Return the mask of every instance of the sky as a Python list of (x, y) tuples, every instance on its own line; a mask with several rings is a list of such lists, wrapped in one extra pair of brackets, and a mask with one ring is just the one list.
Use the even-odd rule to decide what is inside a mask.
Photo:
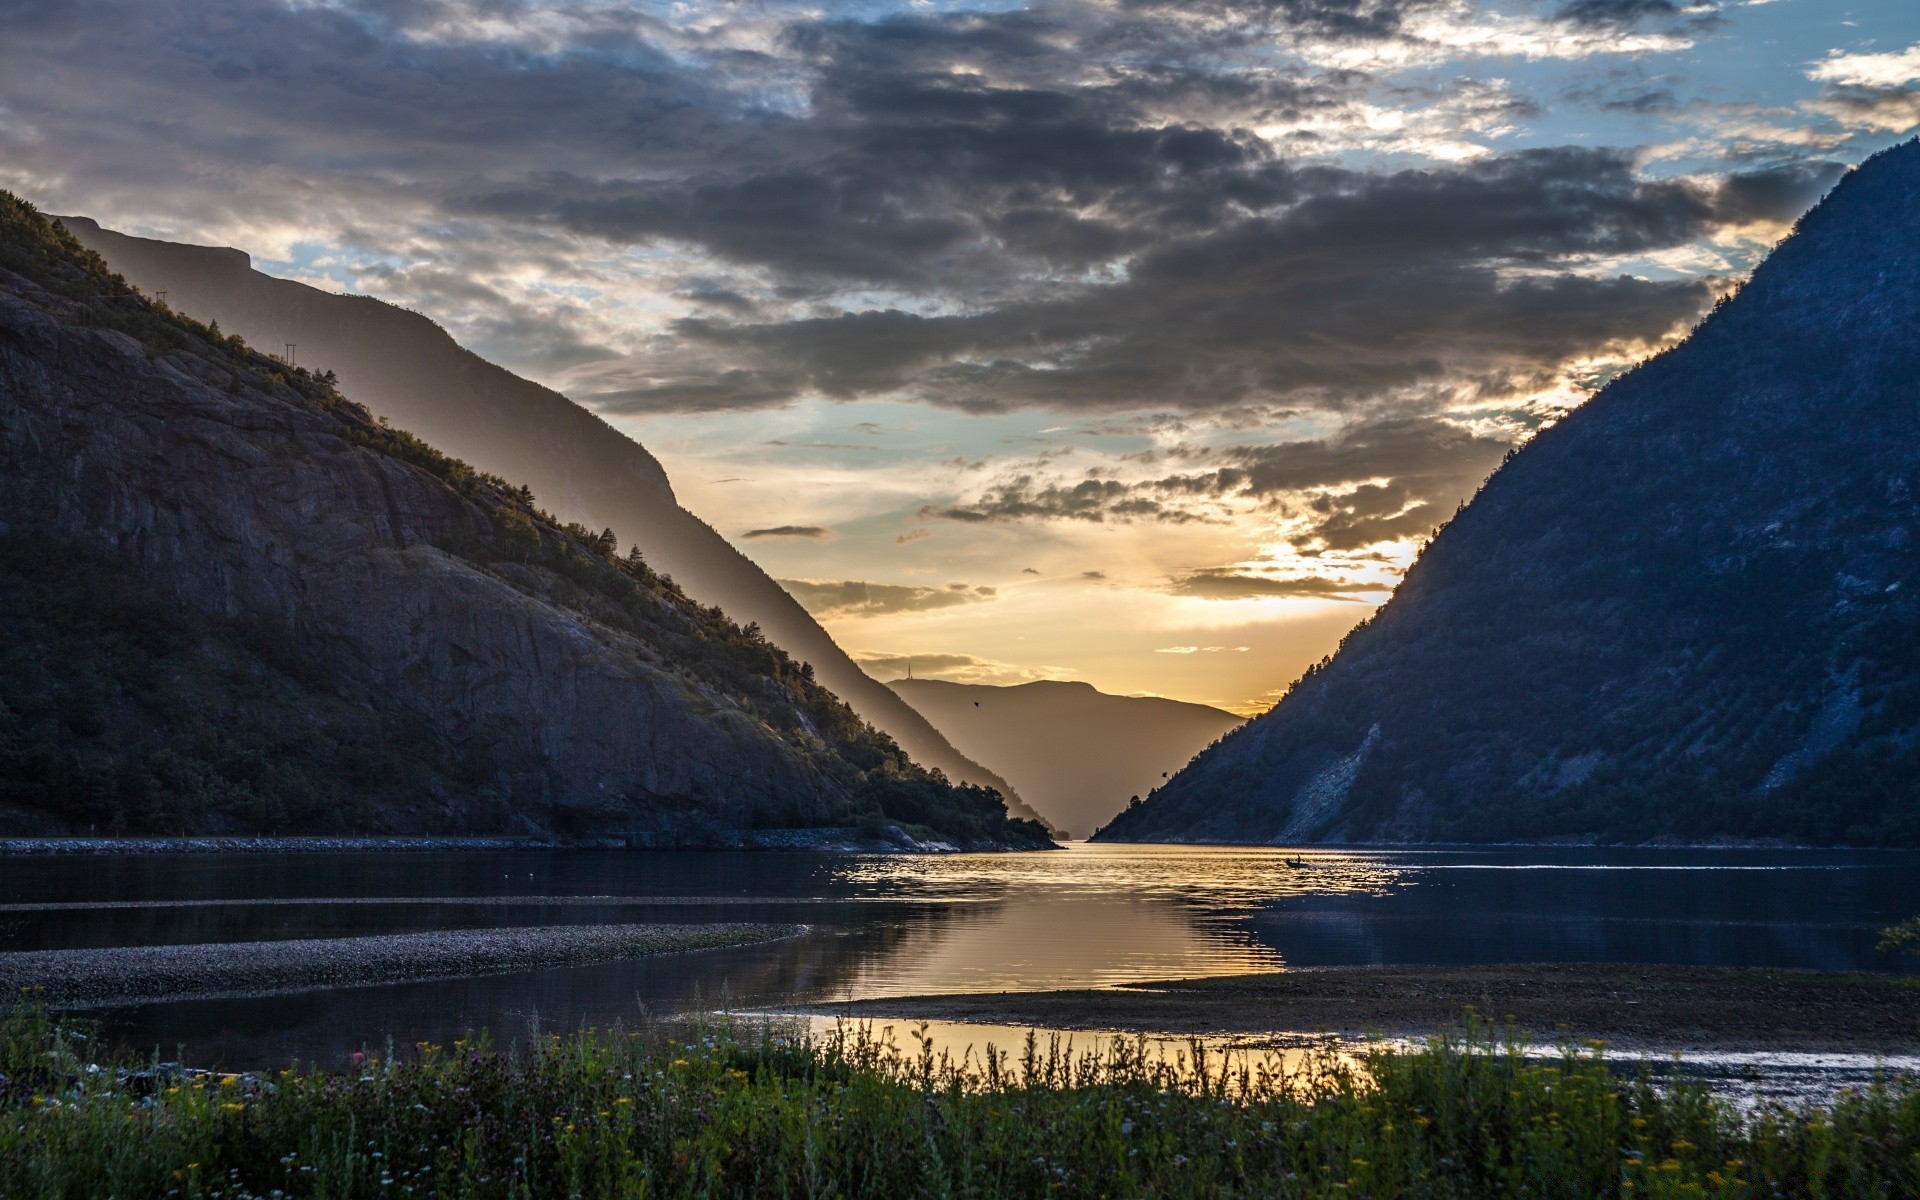
[(588, 404), (661, 458), (681, 499), (785, 584), (870, 671), (1002, 684), (1054, 677), (1257, 713), (1384, 599), (1419, 547), (1515, 445), (1687, 330), (1848, 167), (1920, 126), (1920, 6), (1909, 0), (1036, 0), (1030, 3), (640, 3), (618, 0), (0, 0), (0, 185), (50, 211), (85, 214), (126, 233), (245, 248), (267, 272), (392, 301), (432, 316), (474, 351)]

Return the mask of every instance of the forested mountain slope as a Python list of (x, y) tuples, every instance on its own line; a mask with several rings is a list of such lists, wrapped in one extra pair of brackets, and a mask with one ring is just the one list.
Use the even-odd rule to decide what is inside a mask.
[(13, 197), (0, 193), (0, 827), (27, 832), (507, 832), (619, 836), (644, 844), (724, 843), (729, 830), (913, 823), (974, 844), (1042, 844), (1037, 826), (1008, 822), (997, 795), (934, 778), (817, 684), (804, 666), (717, 610), (699, 605), (608, 539), (540, 512), (526, 489), (480, 472), (373, 418), (324, 377), (291, 368), (139, 296), (96, 256)]
[(739, 621), (757, 623), (774, 644), (813, 667), (820, 682), (924, 765), (955, 779), (1001, 790), (1018, 815), (1031, 816), (1006, 781), (957, 752), (934, 727), (875, 680), (868, 677), (790, 595), (711, 527), (679, 506), (663, 468), (645, 448), (565, 396), (519, 377), (463, 348), (428, 318), (369, 297), (336, 294), (254, 271), (244, 251), (129, 237), (74, 216), (62, 219), (78, 239), (149, 296), (165, 291), (168, 305), (276, 354), (293, 342), (296, 362), (336, 373), (342, 390), (376, 414), (480, 469), (526, 484), (560, 519), (613, 530), (623, 543), (640, 547), (648, 563), (705, 605), (717, 605)]
[(1513, 456), (1423, 553), (1387, 605), (1268, 714), (1240, 729), (1102, 832), (1105, 839), (1249, 842), (1595, 839), (1786, 839), (1802, 843), (1920, 844), (1920, 143), (1906, 143), (1855, 170), (1685, 343), (1632, 371)]

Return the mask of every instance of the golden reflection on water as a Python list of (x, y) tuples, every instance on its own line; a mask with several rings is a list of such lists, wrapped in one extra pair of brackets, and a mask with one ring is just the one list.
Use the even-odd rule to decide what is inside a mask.
[(889, 952), (858, 964), (844, 984), (848, 998), (1110, 987), (1129, 983), (1280, 970), (1283, 958), (1246, 932), (1237, 919), (1258, 904), (1283, 897), (1383, 892), (1405, 872), (1363, 854), (1254, 848), (1076, 845), (1057, 852), (855, 859), (844, 871), (845, 881), (894, 894), (977, 903), (956, 906), (942, 922), (914, 926)]
[(1062, 850), (1038, 853), (868, 857), (856, 860), (843, 875), (846, 880), (931, 897), (945, 893), (958, 898), (1001, 889), (1123, 894), (1142, 899), (1184, 901), (1203, 900), (1211, 906), (1249, 907), (1263, 901), (1301, 895), (1382, 894), (1407, 873), (1389, 860), (1362, 852), (1254, 847), (1067, 843)]
[(1250, 1034), (1166, 1035), (1097, 1030), (1061, 1030), (1012, 1025), (874, 1018), (856, 1020), (810, 1013), (773, 1016), (776, 1025), (800, 1028), (818, 1042), (840, 1037), (871, 1039), (893, 1057), (908, 1063), (920, 1059), (923, 1037), (938, 1055), (965, 1071), (979, 1073), (990, 1049), (1017, 1080), (1026, 1080), (1030, 1064), (1041, 1078), (1057, 1070), (1061, 1059), (1080, 1067), (1112, 1058), (1118, 1053), (1174, 1067), (1178, 1076), (1190, 1079), (1197, 1064), (1215, 1081), (1224, 1073), (1242, 1073), (1277, 1090), (1297, 1089), (1311, 1094), (1332, 1070), (1364, 1074), (1364, 1047), (1317, 1035)]

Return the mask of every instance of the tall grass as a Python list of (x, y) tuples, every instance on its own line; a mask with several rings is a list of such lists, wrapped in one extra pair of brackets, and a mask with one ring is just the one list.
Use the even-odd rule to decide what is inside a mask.
[(1773, 1107), (1744, 1117), (1695, 1084), (1662, 1089), (1611, 1074), (1600, 1050), (1568, 1047), (1556, 1061), (1530, 1060), (1504, 1039), (1471, 1031), (1411, 1050), (1373, 1047), (1356, 1062), (1330, 1053), (1280, 1075), (1204, 1051), (1167, 1059), (1134, 1042), (1079, 1056), (1030, 1040), (1023, 1055), (950, 1058), (928, 1044), (902, 1055), (861, 1028), (810, 1040), (725, 1024), (541, 1038), (511, 1051), (480, 1038), (365, 1058), (344, 1072), (308, 1069), (232, 1077), (92, 1061), (89, 1044), (38, 1009), (21, 1006), (0, 1020), (0, 1197), (59, 1197), (913, 1197), (1884, 1197), (1920, 1195), (1920, 1091), (1901, 1081), (1842, 1096), (1828, 1109)]

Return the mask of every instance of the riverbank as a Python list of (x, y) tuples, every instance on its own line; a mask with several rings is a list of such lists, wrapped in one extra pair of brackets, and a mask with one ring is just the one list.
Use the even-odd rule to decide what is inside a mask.
[(339, 938), (30, 951), (0, 953), (0, 996), (30, 988), (48, 1006), (69, 1011), (166, 1000), (253, 997), (333, 988), (470, 977), (619, 961), (640, 957), (758, 943), (799, 935), (806, 926), (745, 923), (686, 925), (650, 924), (544, 926), (462, 930)]
[(530, 1196), (990, 1196), (1018, 1200), (1212, 1200), (1217, 1197), (1714, 1196), (1904, 1196), (1920, 1184), (1920, 1094), (1908, 1080), (1837, 1096), (1831, 1106), (1772, 1105), (1748, 1115), (1686, 1080), (1665, 1088), (1614, 1073), (1601, 1054), (1573, 1051), (1545, 1063), (1492, 1039), (1369, 1049), (1359, 1061), (1329, 1050), (1280, 1075), (1133, 1053), (1124, 1044), (1091, 1059), (1039, 1051), (995, 1066), (889, 1053), (859, 1033), (808, 1041), (715, 1025), (540, 1038), (509, 1052), (479, 1039), (354, 1057), (351, 1068), (214, 1076), (136, 1057), (116, 1062), (35, 1010), (0, 1012), (0, 1194), (84, 1200), (100, 1196), (429, 1196), (499, 1200)]
[(1332, 1034), (1345, 1039), (1425, 1037), (1460, 1023), (1466, 1011), (1538, 1036), (1601, 1040), (1624, 1052), (1696, 1049), (1908, 1054), (1920, 1049), (1920, 976), (1627, 964), (1543, 964), (1450, 967), (1350, 967), (1136, 984), (1107, 989), (924, 996), (870, 1000), (816, 1007), (810, 1011), (861, 1017), (1173, 1034)]

